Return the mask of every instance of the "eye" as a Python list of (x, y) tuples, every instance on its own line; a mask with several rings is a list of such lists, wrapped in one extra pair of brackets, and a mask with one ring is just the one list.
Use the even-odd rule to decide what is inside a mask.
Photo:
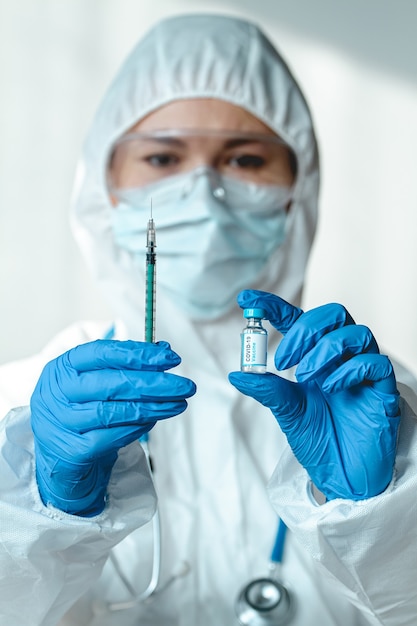
[(165, 153), (157, 153), (144, 157), (144, 161), (153, 167), (159, 168), (163, 168), (172, 166), (178, 164), (179, 160), (177, 156), (173, 154), (163, 152)]
[(261, 156), (253, 154), (245, 154), (231, 158), (229, 162), (231, 166), (238, 168), (250, 168), (257, 169), (263, 167), (265, 164), (265, 159)]

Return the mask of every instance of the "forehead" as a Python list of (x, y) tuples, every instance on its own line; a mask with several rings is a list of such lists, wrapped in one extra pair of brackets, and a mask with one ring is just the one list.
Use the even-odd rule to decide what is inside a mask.
[(148, 115), (131, 128), (131, 131), (151, 131), (165, 129), (190, 129), (223, 130), (245, 132), (254, 132), (274, 135), (273, 131), (260, 120), (244, 109), (224, 101), (212, 98), (188, 99), (174, 101), (159, 108)]

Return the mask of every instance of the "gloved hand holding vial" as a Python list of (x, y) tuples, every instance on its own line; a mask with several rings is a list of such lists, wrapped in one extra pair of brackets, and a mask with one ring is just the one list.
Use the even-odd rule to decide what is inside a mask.
[(326, 305), (305, 313), (277, 296), (264, 292), (247, 290), (239, 293), (238, 302), (245, 311), (262, 311), (265, 318), (284, 336), (275, 354), (275, 365), (278, 371), (296, 366), (296, 383), (271, 373), (257, 375), (249, 368), (230, 374), (229, 379), (241, 392), (252, 397), (272, 411), (300, 463), (304, 466), (316, 486), (328, 499), (341, 498), (360, 500), (377, 495), (386, 488), (392, 477), (395, 458), (399, 421), (399, 397), (392, 365), (387, 357), (380, 354), (376, 341), (368, 328), (356, 324), (343, 306), (336, 304)]

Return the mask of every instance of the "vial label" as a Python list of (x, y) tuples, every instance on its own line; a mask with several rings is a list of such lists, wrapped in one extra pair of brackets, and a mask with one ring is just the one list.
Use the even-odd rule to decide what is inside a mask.
[(241, 336), (242, 340), (241, 361), (241, 367), (244, 371), (256, 368), (265, 369), (267, 360), (267, 333), (247, 333), (243, 332)]

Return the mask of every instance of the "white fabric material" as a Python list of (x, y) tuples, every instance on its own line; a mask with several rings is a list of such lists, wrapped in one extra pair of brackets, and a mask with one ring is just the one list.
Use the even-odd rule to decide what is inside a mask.
[[(157, 339), (168, 339), (184, 360), (177, 371), (196, 381), (198, 392), (183, 415), (159, 423), (151, 434), (150, 447), (155, 463), (154, 479), (162, 522), (162, 556), (161, 591), (152, 602), (118, 614), (103, 613), (104, 603), (129, 598), (109, 560), (96, 580), (110, 548), (124, 538), (115, 550), (133, 586), (140, 592), (148, 584), (152, 551), (148, 520), (154, 507), (153, 491), (137, 444), (123, 450), (110, 481), (108, 506), (100, 517), (83, 520), (43, 507), (36, 490), (28, 409), (16, 409), (2, 421), (0, 467), (2, 538), (0, 566), (7, 575), (0, 584), (2, 622), (10, 626), (52, 626), (60, 620), (61, 626), (151, 626), (207, 626), (236, 624), (232, 606), (239, 588), (253, 577), (265, 575), (276, 530), (276, 513), (281, 514), (291, 530), (285, 547), (283, 577), (297, 594), (296, 626), (415, 625), (417, 611), (415, 547), (417, 539), (417, 445), (413, 415), (405, 403), (395, 478), (385, 494), (359, 503), (338, 500), (319, 506), (311, 496), (308, 476), (296, 462), (271, 414), (252, 400), (237, 393), (227, 380), (227, 373), (239, 364), (239, 331), (244, 324), (240, 309), (212, 324), (193, 324), (179, 313), (164, 292), (158, 293)], [(215, 96), (246, 108), (268, 124), (292, 146), (298, 158), (299, 168), (287, 239), (271, 259), (258, 284), (298, 304), (315, 225), (318, 178), (317, 154), (311, 122), (302, 97), (286, 68), (259, 33), (249, 25), (238, 20), (199, 16), (173, 19), (159, 25), (133, 52), (105, 97), (88, 138), (78, 176), (73, 215), (74, 230), (94, 276), (125, 324), (118, 325), (117, 338), (143, 338), (143, 283), (129, 254), (118, 250), (113, 243), (110, 222), (111, 209), (104, 187), (107, 153), (112, 140), (148, 112), (177, 97)], [(0, 368), (0, 390), (4, 392), (4, 407), (26, 405), (43, 363), (74, 344), (104, 336), (105, 328), (91, 324), (72, 327), (32, 360)], [(191, 571), (163, 591), (164, 584), (187, 561)], [(273, 354), (279, 338), (271, 331), (268, 368), (273, 370)]]

